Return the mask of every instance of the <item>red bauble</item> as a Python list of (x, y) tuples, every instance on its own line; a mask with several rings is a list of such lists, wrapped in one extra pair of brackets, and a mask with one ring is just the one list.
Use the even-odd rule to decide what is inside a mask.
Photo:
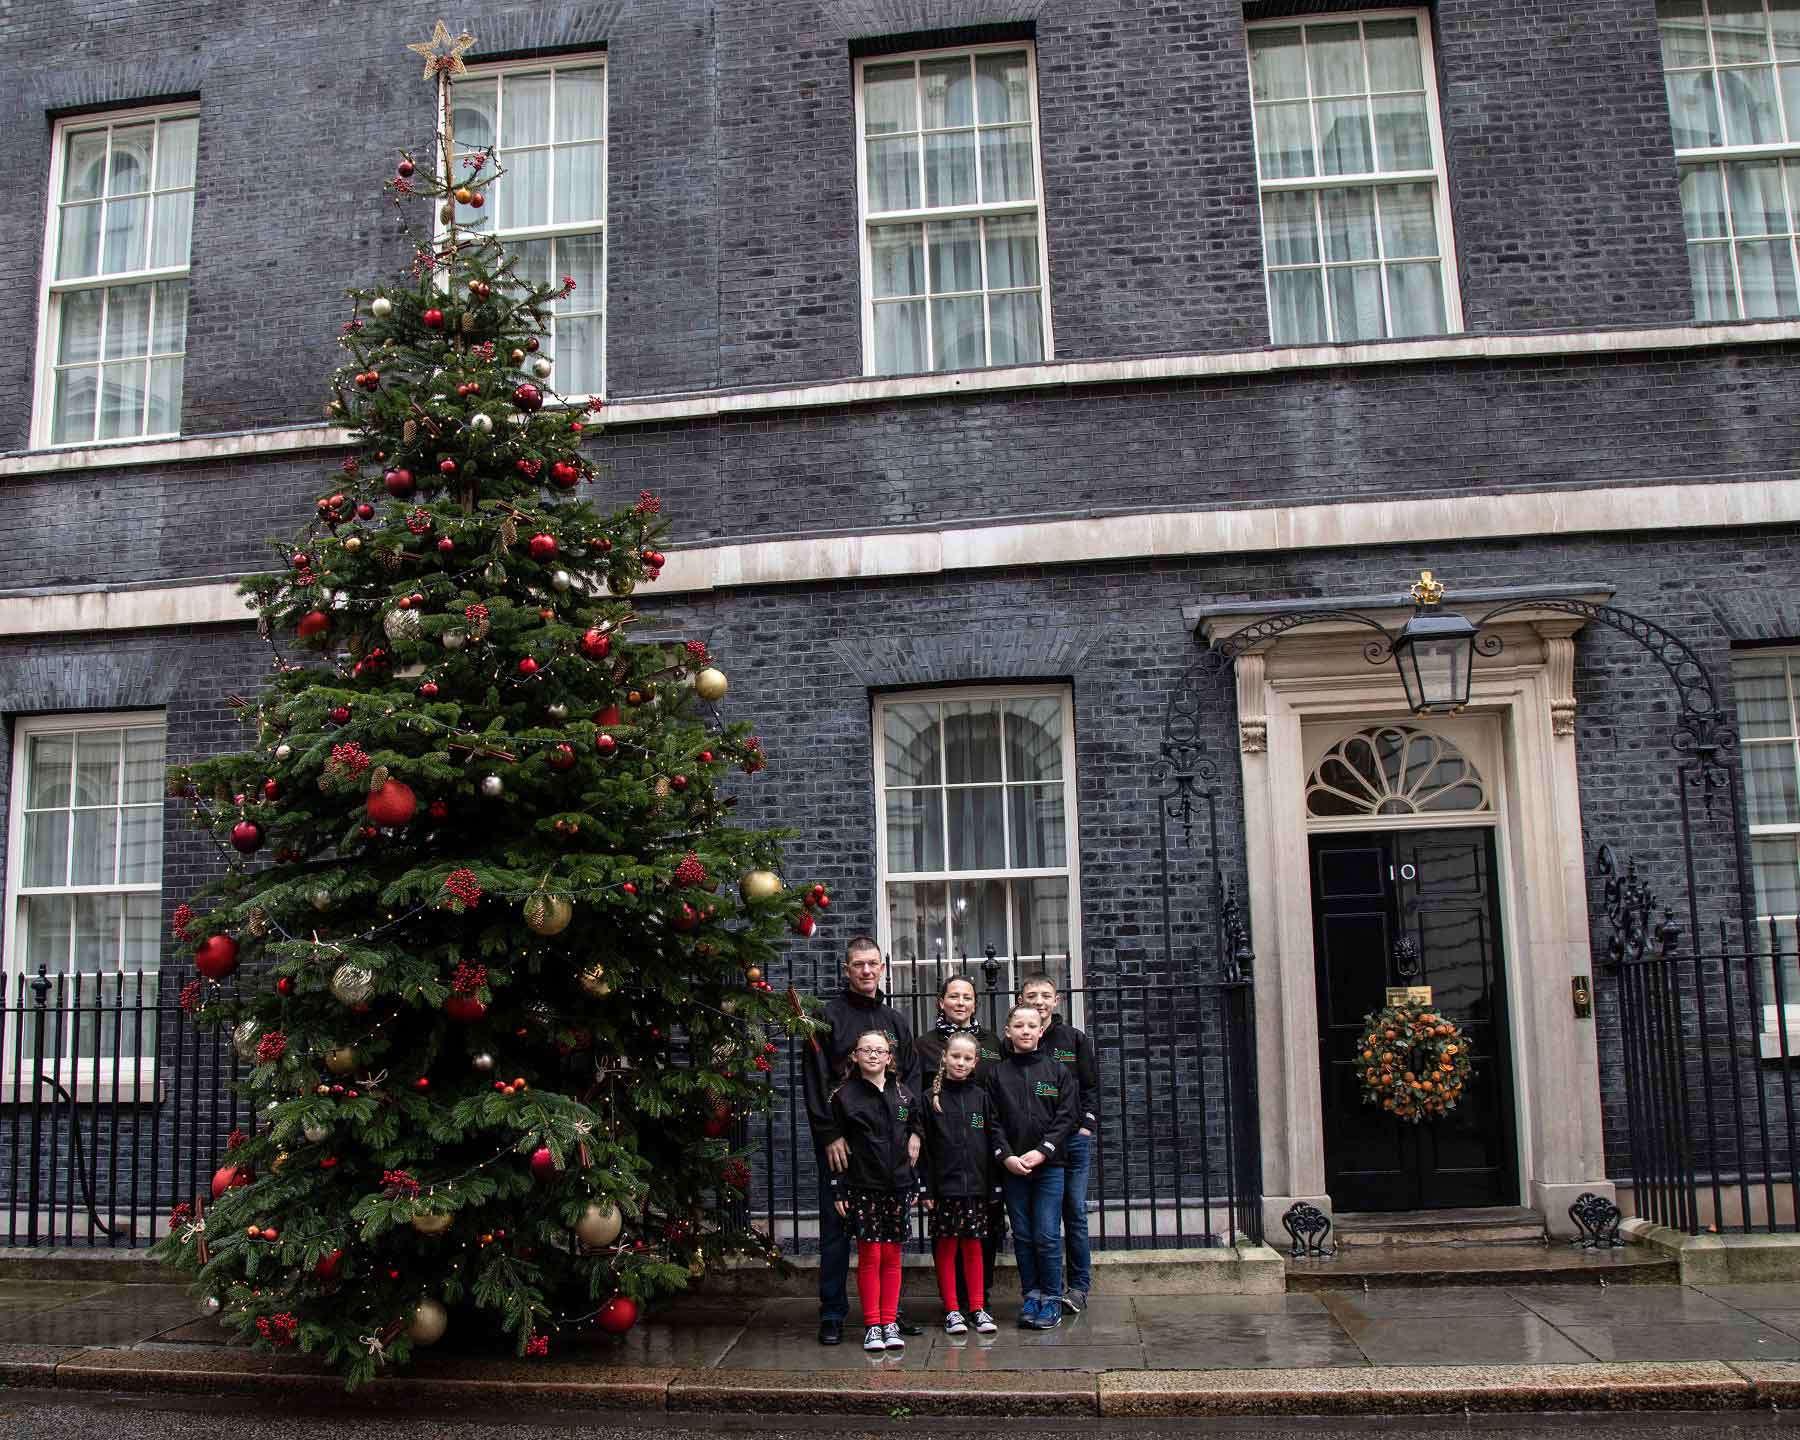
[(471, 208), (478, 209), (483, 207), (485, 203), (485, 194), (481, 191), (473, 191), (466, 203)]
[(236, 823), (231, 832), (231, 845), (241, 854), (250, 855), (260, 848), (263, 842), (263, 834), (261, 826), (247, 819)]
[(812, 914), (804, 911), (794, 925), (794, 932), (804, 937), (810, 937), (816, 929), (816, 923)]
[(388, 492), (397, 498), (403, 498), (411, 495), (415, 487), (414, 478), (410, 470), (396, 467), (384, 473), (384, 483)]
[(350, 722), (352, 712), (348, 706), (337, 706), (330, 711), (330, 718), (334, 724), (341, 726)]
[(706, 1138), (711, 1139), (723, 1138), (729, 1131), (732, 1123), (731, 1111), (727, 1105), (719, 1104), (714, 1109), (703, 1125), (703, 1132)]
[(428, 815), (433, 819), (441, 820), (447, 817), (449, 813), (449, 807), (446, 801), (437, 800), (432, 802), (428, 808)]
[(699, 912), (691, 905), (684, 902), (672, 915), (670, 922), (675, 930), (685, 932), (695, 929), (700, 922)]
[(597, 751), (603, 755), (610, 755), (616, 751), (617, 741), (609, 733), (601, 732), (595, 736), (595, 744)]
[(577, 758), (574, 747), (566, 743), (560, 743), (549, 753), (549, 764), (556, 770), (568, 770), (576, 764)]
[(595, 723), (602, 726), (621, 724), (622, 716), (619, 707), (615, 704), (609, 704), (596, 712), (594, 719)]
[(408, 159), (401, 159), (396, 168), (396, 173), (401, 178), (409, 178), (416, 172), (413, 162)]
[(330, 627), (330, 616), (326, 611), (314, 610), (303, 616), (296, 626), (296, 635), (303, 640), (309, 640), (325, 632)]
[(238, 948), (234, 939), (226, 935), (213, 935), (203, 941), (197, 949), (195, 958), (196, 968), (203, 977), (216, 981), (223, 980), (236, 969), (238, 961)]
[(617, 1296), (610, 1300), (600, 1310), (596, 1322), (601, 1329), (610, 1334), (623, 1335), (633, 1327), (638, 1317), (638, 1308), (635, 1301), (625, 1296)]
[(595, 626), (586, 631), (579, 643), (583, 655), (590, 659), (598, 661), (607, 658), (611, 647), (611, 635)]
[(335, 1249), (315, 1262), (314, 1273), (317, 1278), (328, 1281), (336, 1279), (344, 1254), (343, 1249)]
[(442, 309), (430, 308), (424, 311), (421, 316), (421, 322), (427, 329), (441, 329), (446, 321)]
[(441, 474), (448, 476), (452, 476), (457, 473), (458, 463), (454, 458), (446, 457), (439, 462), (438, 468)]
[(518, 385), (513, 392), (513, 399), (518, 408), (527, 412), (534, 412), (542, 408), (543, 402), (542, 391), (534, 384), (527, 382)]
[(550, 474), (554, 483), (563, 488), (573, 488), (578, 485), (581, 475), (579, 466), (568, 461), (559, 460), (552, 464)]
[(454, 550), (454, 541), (452, 537), (444, 536), (439, 538), (436, 544), (436, 548), (440, 553), (448, 555)]
[(546, 1181), (554, 1178), (561, 1174), (561, 1168), (556, 1162), (552, 1152), (547, 1146), (540, 1146), (530, 1156), (530, 1167), (534, 1178), (540, 1181)]
[(364, 520), (372, 519), (376, 513), (373, 505), (367, 502), (360, 502), (356, 508), (357, 518)]
[(294, 992), (295, 987), (293, 979), (287, 975), (278, 978), (276, 985), (277, 993), (284, 998), (291, 996)]
[(211, 1184), (212, 1196), (216, 1200), (222, 1197), (228, 1190), (242, 1187), (250, 1184), (254, 1177), (253, 1171), (248, 1166), (226, 1165), (216, 1171)]
[(435, 682), (427, 681), (418, 686), (418, 692), (421, 697), (428, 699), (433, 699), (439, 694), (439, 688)]
[(540, 668), (539, 663), (536, 659), (530, 656), (526, 656), (519, 661), (517, 668), (520, 675), (529, 677), (536, 674)]
[(273, 777), (265, 779), (262, 788), (262, 793), (265, 800), (273, 801), (278, 798), (280, 791), (279, 783)]
[(528, 551), (532, 558), (541, 562), (553, 558), (558, 552), (557, 542), (554, 536), (541, 532), (532, 536), (528, 543)]
[(404, 825), (412, 820), (417, 810), (417, 800), (414, 791), (402, 782), (391, 778), (368, 794), (367, 811), (370, 820), (379, 826), (394, 827)]
[(472, 1023), (479, 1020), (486, 1014), (487, 1005), (476, 996), (452, 994), (445, 999), (443, 1006), (444, 1013), (452, 1019), (462, 1023)]

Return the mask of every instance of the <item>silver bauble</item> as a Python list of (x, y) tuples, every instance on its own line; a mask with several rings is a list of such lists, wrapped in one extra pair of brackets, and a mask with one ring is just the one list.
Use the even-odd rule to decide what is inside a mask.
[(446, 649), (453, 651), (460, 651), (467, 644), (469, 637), (468, 631), (461, 629), (454, 629), (444, 632), (441, 638), (441, 642)]
[(448, 1316), (443, 1306), (434, 1300), (428, 1298), (420, 1301), (410, 1314), (406, 1331), (415, 1344), (428, 1345), (436, 1343), (447, 1330)]
[(569, 712), (566, 704), (562, 702), (554, 702), (547, 706), (546, 712), (550, 719), (559, 721), (566, 719)]
[(370, 301), (370, 312), (376, 319), (385, 319), (392, 313), (392, 303), (386, 296), (379, 296)]
[(493, 428), (493, 419), (485, 413), (478, 412), (471, 417), (469, 424), (471, 430), (481, 434), (489, 434)]
[(482, 795), (487, 798), (497, 798), (504, 793), (505, 786), (501, 776), (490, 774), (482, 778), (480, 785), (480, 790)]
[(202, 1310), (204, 1315), (209, 1317), (218, 1315), (222, 1308), (222, 1303), (217, 1296), (206, 1296), (202, 1302)]
[(558, 570), (552, 573), (551, 584), (553, 588), (559, 591), (566, 591), (570, 589), (573, 583), (571, 575), (566, 570)]
[(418, 611), (411, 609), (396, 609), (387, 611), (383, 619), (383, 629), (391, 640), (412, 639), (420, 633), (422, 618)]
[(496, 561), (486, 566), (483, 573), (485, 581), (492, 586), (498, 586), (505, 583), (507, 579), (507, 572), (504, 565)]
[(551, 374), (553, 367), (553, 361), (548, 357), (540, 355), (531, 362), (530, 370), (538, 379), (547, 379)]
[(574, 1229), (582, 1244), (590, 1248), (598, 1248), (612, 1244), (620, 1235), (622, 1228), (622, 1216), (616, 1207), (609, 1203), (588, 1205), (580, 1219), (576, 1223)]
[(310, 903), (316, 910), (323, 911), (329, 909), (332, 903), (332, 897), (327, 890), (321, 888), (311, 891), (308, 898)]
[(331, 1132), (329, 1127), (321, 1124), (309, 1123), (303, 1126), (302, 1134), (309, 1144), (320, 1144), (329, 1139)]
[(284, 742), (276, 747), (274, 754), (276, 760), (285, 762), (291, 756), (292, 750), (290, 745)]
[(370, 970), (352, 963), (346, 963), (339, 966), (333, 976), (331, 986), (333, 996), (346, 1006), (354, 1007), (367, 1002), (373, 993), (374, 978)]
[(231, 1043), (234, 1050), (240, 1058), (251, 1062), (255, 1061), (262, 1034), (259, 1023), (251, 1018), (240, 1022), (233, 1030)]
[(495, 1062), (493, 1055), (487, 1052), (477, 1052), (471, 1056), (471, 1064), (474, 1069), (480, 1072), (492, 1072)]

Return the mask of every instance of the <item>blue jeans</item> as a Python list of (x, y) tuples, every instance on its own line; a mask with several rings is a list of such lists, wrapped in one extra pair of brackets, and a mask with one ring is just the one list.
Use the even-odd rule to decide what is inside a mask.
[(1005, 1190), (1022, 1293), (1025, 1297), (1059, 1297), (1063, 1294), (1061, 1221), (1065, 1177), (1063, 1167), (1043, 1166), (1029, 1176), (1005, 1175)]
[(815, 1147), (818, 1174), (820, 1261), (818, 1288), (820, 1321), (844, 1321), (848, 1314), (848, 1282), (850, 1243), (845, 1221), (837, 1212), (831, 1182), (832, 1174), (823, 1147)]
[(1070, 1137), (1065, 1147), (1065, 1185), (1062, 1204), (1062, 1218), (1067, 1257), (1067, 1287), (1072, 1290), (1088, 1291), (1092, 1280), (1087, 1197), (1094, 1145), (1093, 1137), (1077, 1133)]

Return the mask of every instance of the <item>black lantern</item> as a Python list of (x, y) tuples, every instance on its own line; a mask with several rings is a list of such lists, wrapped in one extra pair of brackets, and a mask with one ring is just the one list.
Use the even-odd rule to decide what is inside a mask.
[(1390, 645), (1413, 714), (1423, 715), (1438, 711), (1458, 712), (1467, 705), (1470, 695), (1476, 626), (1459, 613), (1437, 611), (1444, 587), (1426, 570), (1410, 591), (1416, 603), (1415, 612)]

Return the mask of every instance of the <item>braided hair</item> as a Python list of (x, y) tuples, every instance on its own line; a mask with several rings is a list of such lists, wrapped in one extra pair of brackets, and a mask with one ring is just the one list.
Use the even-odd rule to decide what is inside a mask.
[[(941, 1092), (946, 1067), (941, 1062), (933, 1076), (930, 1092), (932, 1108), (941, 1115)], [(967, 1041), (975, 1051), (979, 1061), (979, 1046), (973, 1034), (965, 1031), (952, 1034), (946, 1042), (944, 1055), (947, 1060), (950, 1047), (959, 1040)]]

